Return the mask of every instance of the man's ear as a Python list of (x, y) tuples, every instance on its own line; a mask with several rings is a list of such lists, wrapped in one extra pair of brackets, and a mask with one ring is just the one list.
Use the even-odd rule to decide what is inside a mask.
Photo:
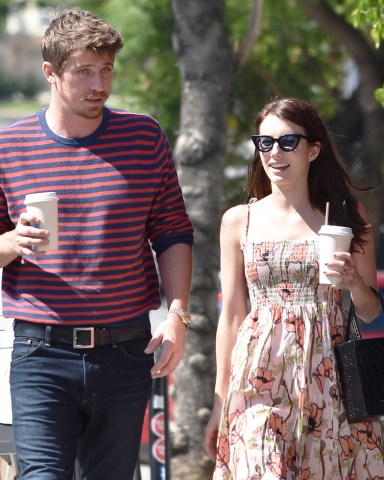
[(50, 62), (44, 61), (42, 67), (45, 78), (47, 79), (48, 83), (52, 84), (55, 83), (55, 75), (52, 68), (52, 64)]

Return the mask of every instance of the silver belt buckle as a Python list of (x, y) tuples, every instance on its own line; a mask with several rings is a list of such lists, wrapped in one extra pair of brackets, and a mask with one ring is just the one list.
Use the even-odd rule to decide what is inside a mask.
[[(83, 328), (74, 328), (73, 331), (73, 348), (78, 349), (83, 349), (94, 348), (94, 327), (87, 327)], [(90, 342), (86, 344), (82, 344), (78, 342), (77, 333), (80, 332), (89, 332)]]

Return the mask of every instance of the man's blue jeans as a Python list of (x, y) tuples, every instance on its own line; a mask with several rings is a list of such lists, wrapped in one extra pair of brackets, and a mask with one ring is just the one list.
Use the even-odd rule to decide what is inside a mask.
[(137, 339), (109, 346), (78, 350), (66, 345), (46, 346), (44, 341), (19, 337), (15, 338), (10, 375), (14, 429), (17, 455), (20, 463), (22, 480), (72, 480), (76, 455), (80, 469), (79, 478), (86, 480), (129, 480), (133, 478), (139, 450), (143, 420), (152, 385), (150, 370), (153, 365), (153, 355), (144, 354), (144, 350), (150, 338), (150, 331), (147, 338)]

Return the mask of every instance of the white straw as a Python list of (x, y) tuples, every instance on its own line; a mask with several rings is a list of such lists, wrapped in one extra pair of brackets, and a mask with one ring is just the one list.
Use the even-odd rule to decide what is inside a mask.
[(326, 202), (326, 206), (325, 219), (325, 225), (328, 225), (329, 211), (329, 202)]

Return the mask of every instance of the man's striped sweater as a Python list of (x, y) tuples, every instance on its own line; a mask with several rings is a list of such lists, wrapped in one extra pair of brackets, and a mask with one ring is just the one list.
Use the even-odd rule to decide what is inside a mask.
[(25, 210), (24, 199), (26, 194), (45, 191), (55, 191), (59, 198), (59, 250), (47, 253), (44, 257), (18, 258), (3, 269), (3, 310), (5, 316), (41, 323), (58, 323), (72, 325), (104, 325), (116, 322), (135, 321), (148, 311), (159, 306), (158, 280), (151, 247), (159, 255), (172, 244), (185, 243), (191, 246), (193, 242), (193, 230), (187, 214), (168, 142), (158, 123), (151, 117), (113, 109), (105, 108), (103, 121), (98, 129), (88, 137), (72, 139), (58, 137), (47, 127), (44, 109), (0, 131), (0, 234), (15, 228), (21, 212)]

